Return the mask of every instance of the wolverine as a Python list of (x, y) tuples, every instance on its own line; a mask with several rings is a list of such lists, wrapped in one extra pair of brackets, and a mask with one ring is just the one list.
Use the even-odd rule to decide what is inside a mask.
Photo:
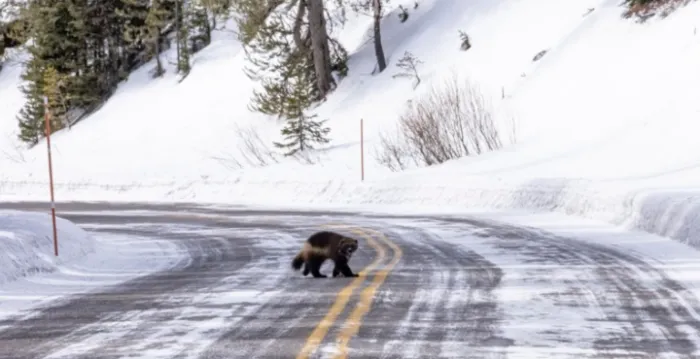
[(304, 265), (303, 275), (306, 276), (310, 273), (317, 278), (324, 278), (328, 276), (320, 273), (321, 266), (327, 258), (333, 260), (335, 264), (333, 271), (333, 277), (337, 277), (341, 273), (347, 277), (358, 277), (358, 274), (352, 272), (348, 264), (351, 257), (359, 246), (357, 240), (332, 231), (321, 231), (313, 234), (306, 240), (302, 248), (292, 261), (292, 266), (294, 270), (299, 270)]

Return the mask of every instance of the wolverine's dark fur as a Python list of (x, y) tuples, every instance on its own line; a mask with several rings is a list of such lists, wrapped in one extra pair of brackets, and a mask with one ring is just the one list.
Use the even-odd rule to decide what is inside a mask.
[(321, 231), (313, 234), (306, 240), (303, 247), (292, 261), (292, 265), (293, 269), (298, 270), (304, 265), (303, 275), (305, 276), (311, 273), (314, 277), (319, 278), (328, 277), (320, 272), (321, 266), (326, 259), (330, 259), (334, 261), (333, 277), (337, 276), (341, 273), (347, 277), (356, 277), (359, 275), (352, 272), (348, 264), (353, 253), (358, 249), (359, 245), (357, 240), (331, 231)]

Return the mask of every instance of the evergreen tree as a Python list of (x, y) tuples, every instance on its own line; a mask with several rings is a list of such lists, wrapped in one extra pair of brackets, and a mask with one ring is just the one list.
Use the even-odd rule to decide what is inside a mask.
[[(51, 109), (57, 124), (51, 127), (56, 130), (64, 124), (74, 123), (80, 117), (68, 118), (68, 116), (82, 116), (92, 111), (101, 103), (107, 100), (120, 83), (133, 68), (155, 57), (156, 63), (155, 76), (161, 76), (165, 71), (160, 55), (163, 48), (168, 46), (167, 37), (174, 30), (177, 38), (178, 54), (177, 68), (180, 73), (189, 73), (191, 51), (197, 51), (211, 42), (212, 22), (231, 8), (232, 0), (32, 0), (22, 4), (21, 20), (13, 27), (24, 32), (17, 40), (23, 42), (29, 37), (33, 41), (26, 47), (31, 57), (23, 76), (26, 84), (23, 88), (27, 101), (18, 118), (22, 138), (29, 143), (36, 143), (41, 136), (39, 124), (43, 121), (43, 94), (50, 92)], [(16, 0), (0, 0), (0, 5), (7, 4)], [(0, 32), (3, 40), (6, 30)]]
[(133, 48), (142, 48), (144, 42), (148, 33), (146, 23), (146, 19), (149, 13), (150, 8), (149, 4), (151, 0), (121, 0), (122, 6), (115, 10), (115, 14), (119, 17), (122, 22), (122, 27), (123, 31), (122, 36), (126, 46)]
[(22, 9), (24, 4), (15, 0), (0, 0), (0, 62), (5, 50), (8, 47), (12, 47), (16, 41), (17, 34), (15, 32), (22, 26), (24, 22), (21, 18)]
[(207, 18), (211, 21), (210, 26), (210, 30), (216, 29), (217, 25), (217, 18), (219, 17), (228, 18), (228, 15), (234, 4), (234, 0), (196, 0), (199, 6), (201, 6), (207, 14)]
[(43, 136), (44, 106), (43, 102), (44, 90), (44, 72), (45, 68), (43, 62), (37, 57), (32, 57), (26, 65), (26, 69), (21, 77), (26, 83), (19, 88), (25, 96), (26, 100), (25, 106), (21, 109), (17, 117), (19, 129), (18, 137), (20, 141), (27, 143), (31, 146), (35, 146)]
[(296, 75), (290, 82), (291, 88), (284, 104), (284, 111), (287, 117), (286, 125), (282, 128), (281, 133), (284, 136), (285, 142), (274, 142), (274, 145), (279, 148), (286, 149), (285, 156), (291, 156), (301, 152), (314, 149), (313, 143), (328, 143), (330, 140), (326, 137), (330, 129), (322, 126), (326, 121), (315, 121), (316, 115), (307, 115), (305, 111), (310, 105), (309, 99), (310, 97), (308, 84), (308, 79), (304, 78), (305, 74), (300, 71)]
[(184, 0), (175, 0), (175, 15), (176, 31), (177, 53), (177, 71), (186, 75), (190, 72), (190, 53), (188, 44), (189, 42), (189, 25), (187, 8)]
[(65, 76), (60, 75), (56, 69), (49, 65), (43, 67), (38, 59), (31, 59), (27, 66), (28, 71), (24, 73), (22, 77), (28, 83), (21, 88), (28, 101), (25, 107), (21, 109), (18, 118), (20, 132), (18, 138), (32, 146), (45, 136), (45, 115), (44, 96), (47, 96), (50, 113), (50, 123), (52, 133), (65, 127), (67, 112), (66, 102), (62, 93)]
[(66, 76), (59, 74), (56, 69), (48, 65), (43, 72), (43, 96), (46, 96), (50, 113), (51, 128), (52, 132), (64, 128), (67, 123), (67, 116), (68, 110), (64, 95), (63, 95)]
[(243, 43), (250, 66), (245, 69), (247, 75), (252, 79), (260, 82), (263, 88), (254, 92), (250, 108), (254, 111), (286, 118), (284, 107), (288, 93), (285, 89), (290, 88), (291, 73), (299, 70), (304, 71), (303, 81), (307, 81), (309, 104), (322, 100), (335, 85), (331, 71), (338, 71), (343, 77), (347, 72), (347, 54), (339, 43), (327, 35), (322, 3), (305, 1), (290, 1), (286, 3), (282, 0), (257, 1), (253, 0), (238, 0), (234, 3), (238, 18), (239, 38)]
[(84, 38), (86, 55), (86, 62), (80, 78), (81, 95), (80, 100), (84, 106), (93, 106), (101, 102), (113, 93), (124, 74), (120, 70), (120, 64), (123, 53), (124, 44), (123, 40), (124, 24), (123, 18), (118, 13), (123, 10), (124, 3), (119, 0), (92, 0), (88, 2), (86, 11), (85, 32)]
[(169, 12), (165, 6), (165, 0), (153, 0), (146, 18), (147, 34), (146, 38), (148, 45), (148, 51), (149, 55), (154, 56), (156, 60), (156, 67), (154, 77), (159, 77), (163, 75), (165, 71), (160, 57), (161, 47), (161, 32), (166, 25)]
[[(264, 23), (259, 24), (254, 37), (250, 38), (248, 44), (244, 47), (249, 63), (253, 66), (244, 68), (244, 71), (248, 77), (261, 83), (262, 89), (253, 91), (253, 96), (249, 108), (254, 111), (279, 117), (285, 117), (285, 111), (284, 107), (288, 93), (289, 79), (295, 76), (294, 71), (302, 71), (310, 75), (313, 71), (312, 65), (309, 61), (308, 51), (299, 48), (292, 42), (285, 24), (289, 21), (290, 14), (278, 13), (270, 14)], [(308, 75), (310, 88), (309, 95), (312, 101), (318, 97), (313, 89), (314, 84)], [(241, 30), (241, 35), (246, 42), (246, 32)]]
[[(28, 9), (29, 25), (33, 42), (28, 48), (31, 58), (26, 67), (22, 76), (23, 81), (29, 82), (21, 88), (27, 100), (18, 117), (20, 130), (19, 139), (33, 145), (41, 138), (43, 130), (42, 123), (44, 114), (43, 105), (46, 72), (50, 67), (50, 79), (64, 78), (64, 97), (69, 106), (79, 105), (86, 88), (78, 86), (80, 78), (87, 70), (88, 61), (85, 44), (86, 31), (85, 22), (86, 1), (80, 0), (44, 0), (31, 2)], [(67, 120), (59, 113), (60, 124)], [(58, 130), (60, 126), (56, 126), (52, 131)]]
[(189, 22), (192, 29), (191, 34), (192, 51), (195, 52), (211, 43), (212, 29), (213, 26), (211, 22), (216, 16), (209, 7), (213, 6), (205, 1), (207, 0), (194, 0), (189, 9)]
[(150, 10), (150, 0), (121, 0), (121, 6), (116, 9), (115, 13), (118, 17), (121, 24), (121, 31), (120, 46), (122, 53), (119, 63), (119, 75), (122, 80), (127, 78), (127, 75), (134, 65), (141, 63), (138, 59), (140, 53), (148, 53), (149, 35), (149, 29), (146, 20)]

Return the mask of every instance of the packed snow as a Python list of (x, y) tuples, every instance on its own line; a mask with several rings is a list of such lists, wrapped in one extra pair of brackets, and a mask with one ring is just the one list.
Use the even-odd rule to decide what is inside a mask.
[[(470, 230), (468, 224), (431, 219), (403, 218), (389, 219), (383, 218), (371, 223), (395, 230), (403, 227), (402, 240), (416, 241), (416, 245), (444, 240), (458, 248), (473, 251), (503, 270), (503, 276), (494, 292), (499, 308), (506, 315), (499, 322), (502, 336), (515, 341), (504, 350), (511, 357), (533, 358), (570, 357), (575, 358), (601, 355), (595, 345), (606, 335), (618, 339), (630, 337), (630, 326), (639, 326), (640, 321), (619, 320), (628, 316), (621, 310), (610, 316), (610, 312), (618, 309), (616, 300), (624, 300), (597, 274), (608, 269), (614, 271), (618, 268), (633, 269), (637, 280), (651, 293), (655, 293), (661, 283), (674, 281), (683, 287), (673, 294), (679, 298), (697, 298), (700, 294), (700, 253), (688, 250), (687, 246), (660, 236), (636, 231), (628, 231), (597, 221), (550, 213), (539, 214), (510, 212), (506, 213), (474, 212), (457, 214), (456, 219), (473, 218), (491, 221), (498, 227), (504, 223), (512, 224), (519, 228), (534, 228), (545, 231), (541, 235), (559, 237), (559, 241), (549, 238), (546, 242), (560, 244), (570, 239), (602, 248), (612, 249), (628, 259), (619, 263), (590, 263), (586, 265), (572, 261), (566, 265), (542, 262), (551, 248), (533, 243), (532, 252), (522, 248), (529, 239), (514, 239), (523, 235), (523, 230), (516, 230), (513, 238), (488, 234), (488, 225), (482, 228), (476, 225)], [(403, 357), (413, 357), (423, 343), (420, 339), (420, 331), (424, 326), (416, 328), (416, 322), (432, 319), (433, 307), (448, 311), (453, 304), (462, 312), (469, 306), (486, 300), (483, 294), (469, 296), (467, 280), (457, 275), (453, 268), (441, 262), (442, 269), (425, 267), (421, 262), (421, 270), (433, 274), (428, 283), (418, 283), (411, 310), (406, 316), (405, 331), (413, 329), (410, 340), (402, 339), (387, 342), (391, 353), (400, 352)], [(441, 349), (455, 357), (463, 356), (465, 343), (459, 339), (443, 338)], [(700, 318), (696, 305), (679, 299), (684, 312), (693, 320)], [(597, 249), (593, 247), (574, 253), (572, 258), (558, 260), (565, 262), (578, 256), (594, 256)], [(662, 321), (644, 320), (643, 329), (654, 332)], [(413, 237), (418, 227), (434, 241)], [(441, 298), (449, 298), (447, 307), (437, 306)], [(367, 209), (366, 213), (380, 216), (387, 210), (375, 211)], [(551, 256), (553, 261), (559, 255), (566, 257), (566, 249)], [(479, 288), (483, 288), (489, 276), (482, 276)], [(665, 306), (668, 302), (659, 298), (655, 305)], [(463, 340), (469, 330), (457, 330)], [(497, 244), (499, 239), (504, 243), (512, 243), (512, 247)], [(452, 287), (452, 283), (461, 283), (465, 288)], [(693, 342), (700, 343), (694, 334), (689, 336)], [(476, 352), (484, 349), (483, 345), (471, 349)], [(410, 214), (405, 210), (398, 210), (396, 214)], [(474, 265), (468, 272), (477, 271)], [(392, 293), (385, 292), (386, 297), (391, 297)], [(644, 307), (637, 302), (635, 308)], [(607, 354), (614, 355), (611, 348)], [(630, 353), (618, 352), (622, 356)], [(381, 296), (377, 301), (386, 300)], [(472, 319), (484, 317), (477, 315)]]
[(57, 216), (57, 231), (61, 239), (58, 243), (59, 257), (54, 256), (53, 228), (50, 214), (14, 211), (0, 211), (0, 263), (4, 263), (0, 272), (0, 285), (24, 276), (44, 272), (54, 272), (58, 266), (71, 263), (95, 252), (95, 239), (85, 231), (69, 221)]
[[(231, 24), (216, 33), (212, 44), (193, 57), (193, 72), (180, 83), (171, 66), (165, 77), (154, 81), (149, 75), (152, 63), (135, 72), (97, 113), (52, 137), (57, 200), (168, 201), (192, 201), (277, 206), (301, 205), (312, 206), (392, 205), (410, 207), (518, 209), (532, 211), (554, 211), (602, 220), (671, 237), (697, 246), (700, 242), (699, 142), (695, 140), (700, 103), (696, 98), (700, 84), (700, 35), (700, 3), (694, 1), (664, 18), (655, 17), (642, 24), (620, 17), (624, 10), (619, 0), (542, 1), (492, 0), (422, 0), (416, 9), (412, 0), (392, 1), (392, 10), (383, 21), (383, 40), (390, 67), (381, 74), (371, 75), (376, 61), (367, 35), (371, 28), (371, 17), (356, 16), (336, 33), (350, 52), (349, 75), (316, 113), (330, 122), (332, 143), (317, 154), (319, 162), (312, 166), (288, 159), (261, 167), (244, 159), (240, 152), (240, 129), (256, 128), (265, 144), (280, 139), (280, 123), (246, 110), (254, 85), (241, 71), (246, 60)], [(374, 153), (378, 130), (392, 127), (408, 102), (454, 72), (477, 81), (499, 107), (499, 117), (505, 123), (514, 118), (517, 143), (497, 152), (448, 162), (439, 166), (394, 173), (376, 164)], [(0, 164), (0, 199), (5, 200), (44, 199), (47, 192), (46, 147), (44, 142), (30, 150), (17, 149), (15, 116), (23, 101), (18, 90), (20, 66), (7, 66), (0, 74)], [(394, 77), (397, 58), (409, 50), (425, 63), (419, 69), (423, 83), (414, 91), (409, 80)], [(360, 180), (360, 119), (364, 119), (365, 157), (365, 181)], [(464, 52), (459, 50), (459, 29), (471, 36), (472, 48)], [(399, 3), (408, 9), (410, 18), (402, 24), (397, 17)], [(167, 52), (164, 63), (173, 63), (174, 52)], [(533, 57), (545, 49), (544, 57), (533, 63)]]
[(58, 257), (54, 253), (52, 220), (50, 215), (45, 213), (5, 210), (0, 212), (0, 297), (0, 318), (21, 313), (20, 310), (28, 309), (64, 296), (88, 291), (115, 284), (160, 270), (171, 268), (187, 258), (187, 254), (181, 250), (177, 244), (171, 241), (103, 233), (90, 232), (63, 218), (57, 216)]

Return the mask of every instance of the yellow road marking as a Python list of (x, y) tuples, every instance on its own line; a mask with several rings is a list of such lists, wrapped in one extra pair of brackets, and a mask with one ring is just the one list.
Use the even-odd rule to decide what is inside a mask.
[[(370, 236), (360, 230), (355, 230), (354, 232), (365, 238), (368, 242), (377, 252), (377, 256), (368, 266), (364, 268), (352, 282), (341, 290), (337, 295), (334, 303), (329, 310), (326, 315), (319, 323), (307, 339), (302, 349), (296, 357), (296, 359), (306, 359), (321, 343), (332, 325), (343, 311), (355, 289), (365, 280), (367, 273), (379, 264), (385, 258), (386, 254), (385, 249), (375, 240)], [(333, 227), (330, 224), (323, 227)]]
[(403, 253), (400, 247), (391, 241), (383, 234), (367, 228), (368, 231), (376, 233), (384, 243), (391, 247), (394, 253), (393, 257), (390, 263), (376, 274), (371, 284), (361, 292), (360, 299), (353, 311), (346, 320), (343, 330), (339, 334), (337, 338), (339, 343), (338, 348), (338, 354), (334, 356), (334, 359), (343, 359), (347, 357), (349, 343), (352, 337), (358, 333), (364, 316), (370, 309), (375, 294), (377, 290), (385, 280), (389, 273), (398, 263), (402, 257)]

